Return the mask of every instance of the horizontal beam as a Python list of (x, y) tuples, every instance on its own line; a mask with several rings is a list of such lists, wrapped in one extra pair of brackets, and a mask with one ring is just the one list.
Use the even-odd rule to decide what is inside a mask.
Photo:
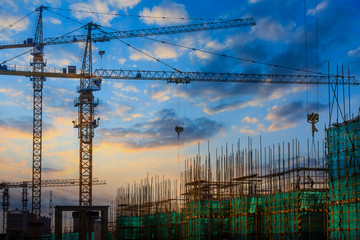
[(264, 74), (254, 74), (232, 73), (220, 73), (198, 72), (185, 72), (163, 71), (154, 71), (132, 70), (119, 70), (97, 69), (94, 73), (95, 76), (105, 79), (118, 79), (141, 80), (164, 80), (170, 83), (208, 82), (217, 82), (248, 83), (266, 83), (289, 84), (328, 84), (341, 83), (353, 85), (359, 85), (360, 82), (353, 77), (349, 77), (333, 76), (297, 75)]
[(11, 44), (1, 45), (0, 46), (0, 50), (5, 49), (19, 48), (23, 48), (34, 47), (34, 44), (28, 44), (26, 43), (22, 44), (18, 43), (20, 44), (9, 43)]
[[(81, 180), (77, 179), (53, 179), (51, 180), (42, 180), (41, 183), (41, 187), (54, 187), (73, 186), (79, 186)], [(32, 181), (23, 181), (19, 182), (1, 182), (0, 185), (0, 189), (9, 188), (19, 188), (26, 187), (31, 188), (32, 186)], [(104, 180), (100, 180), (96, 178), (95, 177), (92, 181), (93, 186), (94, 185), (106, 185), (106, 181)]]
[[(116, 79), (137, 81), (146, 80), (150, 80), (167, 81), (168, 83), (185, 84), (192, 82), (204, 82), (255, 83), (265, 83), (288, 84), (322, 84), (320, 85), (334, 84), (359, 85), (360, 81), (352, 77), (346, 77), (331, 75), (332, 76), (298, 75), (261, 74), (226, 73), (191, 72), (159, 71), (133, 70), (122, 70), (100, 69), (96, 69), (93, 75), (88, 77), (96, 77), (104, 79)], [(67, 78), (84, 78), (85, 76), (81, 74), (67, 73), (62, 73), (60, 69), (45, 69), (44, 72), (34, 72), (30, 69), (25, 67), (17, 67), (13, 68), (9, 67), (8, 70), (0, 70), (0, 75), (24, 76), (29, 77), (33, 76), (38, 77)], [(26, 69), (22, 71), (15, 71), (12, 69)]]

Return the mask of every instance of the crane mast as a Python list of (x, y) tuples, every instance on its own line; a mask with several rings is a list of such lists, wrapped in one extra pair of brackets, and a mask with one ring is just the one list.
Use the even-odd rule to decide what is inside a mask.
[[(38, 236), (40, 232), (40, 224), (41, 214), (41, 190), (42, 146), (42, 104), (43, 84), (46, 78), (42, 77), (38, 77), (34, 76), (29, 79), (33, 82), (33, 145), (32, 178), (32, 222), (34, 223), (33, 234), (36, 236)], [(34, 42), (34, 48), (31, 53), (33, 56), (33, 60), (31, 64), (33, 68), (33, 72), (43, 72), (44, 66), (44, 61), (43, 28), (42, 15), (44, 7), (40, 6), (37, 10), (39, 12), (38, 21), (36, 27), (35, 37)]]
[(96, 28), (92, 22), (86, 25), (87, 33), (87, 40), (85, 44), (84, 52), (82, 62), (81, 74), (84, 75), (80, 79), (80, 84), (76, 91), (81, 95), (75, 100), (74, 106), (78, 108), (78, 119), (74, 123), (74, 127), (78, 129), (78, 136), (80, 140), (80, 147), (79, 151), (80, 159), (80, 167), (79, 204), (81, 206), (92, 206), (92, 158), (93, 144), (94, 130), (98, 125), (98, 120), (94, 120), (94, 108), (98, 105), (98, 101), (94, 101), (94, 96), (92, 92), (93, 91), (91, 87), (92, 83), (91, 74), (92, 76), (92, 30)]

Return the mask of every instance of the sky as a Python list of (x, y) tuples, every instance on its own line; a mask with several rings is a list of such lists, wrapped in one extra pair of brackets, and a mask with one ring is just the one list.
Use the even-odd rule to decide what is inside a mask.
[[(200, 141), (201, 152), (206, 154), (208, 140), (212, 154), (227, 143), (236, 145), (238, 139), (245, 144), (249, 135), (257, 145), (261, 134), (264, 146), (297, 138), (305, 145), (306, 139), (311, 138), (311, 125), (306, 122), (306, 114), (316, 112), (320, 114), (319, 132), (315, 134), (315, 141), (323, 141), (324, 129), (329, 123), (328, 111), (329, 99), (327, 86), (264, 84), (203, 83), (193, 82), (187, 85), (175, 85), (160, 81), (103, 80), (102, 91), (93, 93), (101, 101), (96, 111), (101, 123), (95, 132), (93, 158), (93, 176), (107, 181), (107, 186), (94, 186), (93, 204), (107, 204), (115, 198), (117, 188), (149, 175), (163, 174), (170, 179), (178, 178), (183, 166), (183, 160), (196, 154)], [(360, 14), (360, 3), (356, 0), (308, 0), (304, 1), (260, 0), (225, 0), (220, 2), (215, 0), (182, 1), (158, 0), (92, 0), (84, 1), (2, 0), (0, 4), (0, 42), (21, 42), (34, 36), (36, 13), (32, 13), (9, 29), (4, 28), (33, 11), (42, 4), (50, 8), (43, 13), (45, 38), (61, 36), (75, 30), (92, 21), (107, 29), (120, 30), (132, 30), (177, 25), (200, 23), (199, 18), (223, 19), (253, 18), (257, 26), (201, 32), (156, 36), (150, 38), (158, 40), (263, 63), (326, 73), (330, 62), (330, 73), (335, 75), (338, 64), (359, 80), (360, 54), (359, 32)], [(122, 40), (168, 65), (161, 64), (117, 40), (93, 44), (93, 68), (136, 70), (172, 70), (169, 66), (183, 71), (251, 73), (302, 74), (297, 71), (213, 55), (161, 43), (142, 38)], [(43, 87), (43, 158), (42, 163), (43, 179), (79, 178), (79, 141), (72, 123), (77, 117), (77, 110), (73, 104), (79, 79), (55, 79), (48, 78)], [(29, 78), (21, 77), (0, 76), (0, 181), (16, 181), (31, 180), (32, 142), (32, 86)], [(83, 44), (45, 46), (46, 66), (60, 68), (73, 65), (80, 69)], [(78, 187), (53, 188), (53, 204), (77, 204)], [(350, 98), (352, 114), (358, 114), (360, 95), (359, 87), (352, 86), (350, 97), (346, 95), (346, 109)], [(4, 61), (22, 53), (28, 49), (0, 50), (0, 62)], [(29, 66), (31, 54), (25, 54), (6, 63)], [(11, 208), (20, 207), (20, 190), (12, 189)], [(44, 188), (42, 213), (47, 214), (49, 190)], [(184, 132), (178, 137), (173, 128), (180, 125), (184, 127)], [(84, 29), (73, 32), (84, 35)], [(99, 51), (106, 51), (100, 58)], [(88, 14), (89, 10), (98, 14)]]

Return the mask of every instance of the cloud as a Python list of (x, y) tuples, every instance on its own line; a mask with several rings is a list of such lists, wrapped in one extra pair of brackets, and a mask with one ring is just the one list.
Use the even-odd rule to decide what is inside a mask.
[(139, 91), (140, 90), (135, 87), (135, 86), (127, 84), (123, 82), (117, 82), (113, 83), (112, 87), (117, 90), (114, 90), (114, 92), (122, 92), (124, 91), (127, 92), (138, 93)]
[(310, 8), (307, 12), (307, 15), (311, 15), (313, 16), (317, 14), (315, 13), (319, 13), (322, 10), (326, 8), (328, 4), (327, 0), (326, 0), (324, 1), (323, 1), (316, 6), (315, 8), (311, 9)]
[(125, 58), (121, 58), (119, 59), (118, 60), (119, 64), (122, 65), (126, 62), (126, 59)]
[(247, 126), (244, 126), (246, 127), (242, 127), (240, 130), (240, 132), (245, 134), (252, 135), (256, 135), (256, 131), (249, 128), (251, 127)]
[[(9, 15), (7, 11), (3, 10), (0, 10), (0, 26), (3, 27), (8, 27), (9, 25), (14, 23), (22, 17), (23, 16), (17, 16)], [(29, 29), (28, 28), (30, 21), (28, 18), (26, 18), (21, 21), (13, 25), (10, 29), (10, 31), (17, 32), (23, 31), (27, 29)], [(4, 36), (6, 36), (5, 34)]]
[(73, 51), (68, 49), (56, 49), (56, 51), (53, 50), (47, 51), (48, 59), (48, 64), (50, 64), (53, 66), (58, 67), (62, 67), (60, 68), (66, 67), (70, 65), (75, 65), (78, 63), (79, 59), (78, 55)]
[(60, 169), (48, 167), (42, 167), (42, 171), (45, 173), (52, 173), (59, 172), (63, 172), (63, 169)]
[(356, 57), (360, 56), (360, 45), (358, 48), (351, 50), (349, 50), (347, 55), (351, 57)]
[(141, 0), (108, 0), (108, 2), (111, 6), (116, 7), (120, 9), (124, 9), (124, 10), (128, 8), (130, 9), (137, 5)]
[(212, 115), (227, 111), (232, 111), (243, 108), (261, 106), (270, 100), (275, 99), (272, 94), (274, 93), (283, 91), (285, 93), (293, 93), (293, 86), (290, 86), (282, 84), (263, 84), (219, 83), (202, 83), (194, 84), (184, 93), (187, 94), (186, 98), (194, 101), (201, 97), (202, 103), (206, 103), (202, 106), (205, 113)]
[(257, 23), (256, 27), (253, 28), (254, 33), (255, 31), (256, 36), (262, 39), (270, 41), (275, 41), (282, 40), (287, 37), (294, 27), (296, 26), (295, 23), (283, 24), (280, 23), (275, 20), (268, 18), (264, 17), (266, 18), (261, 18)]
[(306, 115), (304, 111), (304, 107), (302, 102), (300, 101), (296, 101), (298, 102), (294, 102), (288, 103), (282, 106), (278, 106), (278, 105), (273, 106), (270, 112), (266, 117), (265, 119), (272, 122), (272, 123), (269, 127), (269, 131), (271, 132), (289, 128), (294, 127), (296, 126), (299, 119), (305, 119)]
[[(184, 24), (188, 22), (187, 18), (189, 18), (189, 17), (184, 5), (168, 1), (158, 6), (154, 6), (152, 9), (146, 8), (142, 9), (144, 10), (139, 13), (139, 15), (144, 16), (151, 16), (148, 18), (145, 17), (141, 19), (145, 22), (145, 23), (150, 25), (152, 24), (163, 25), (180, 24)], [(162, 17), (169, 17), (164, 19)], [(180, 18), (184, 18), (186, 19), (182, 19)]]
[(217, 114), (226, 111), (232, 111), (241, 108), (243, 108), (250, 105), (246, 102), (244, 101), (233, 101), (235, 102), (226, 103), (222, 103), (217, 105), (213, 107), (208, 108), (204, 108), (204, 110), (203, 111), (208, 114), (211, 115)]
[(240, 132), (245, 134), (252, 135), (258, 135), (262, 132), (266, 132), (267, 130), (266, 126), (264, 124), (260, 123), (260, 125), (259, 123), (255, 129), (253, 129), (249, 126), (245, 126), (240, 128)]
[(265, 125), (261, 123), (259, 125), (258, 123), (257, 129), (259, 132), (263, 132), (267, 131), (267, 129)]
[(28, 139), (32, 137), (32, 118), (28, 117), (24, 117), (22, 118), (26, 120), (10, 119), (6, 121), (1, 119), (0, 121), (0, 125), (1, 133), (8, 138), (13, 139)]
[[(115, 144), (116, 146), (124, 151), (128, 151), (165, 148), (174, 147), (178, 145), (178, 137), (174, 129), (178, 121), (173, 111), (168, 109), (164, 109), (155, 113), (152, 119), (134, 124), (131, 128), (124, 128), (124, 127), (101, 129), (97, 131), (100, 135), (101, 141), (108, 144)], [(182, 119), (184, 130), (180, 135), (180, 144), (190, 144), (197, 141), (202, 141), (211, 138), (222, 131), (225, 127), (221, 124), (206, 118), (199, 118), (194, 120), (186, 119)]]
[(169, 100), (172, 94), (172, 92), (171, 87), (166, 87), (164, 90), (164, 87), (157, 84), (156, 84), (152, 86), (151, 93), (151, 99), (157, 100), (159, 102), (164, 102)]
[[(271, 125), (267, 128), (271, 132), (291, 128), (297, 126), (299, 121), (306, 121), (306, 108), (302, 101), (296, 101), (294, 102), (290, 102), (283, 105), (282, 106), (276, 105), (271, 108), (268, 114), (265, 118), (266, 120), (271, 121)], [(308, 108), (309, 112), (316, 112), (317, 108), (320, 111), (326, 109), (326, 105), (320, 103), (318, 104), (314, 103), (310, 103), (307, 108)]]
[[(74, 3), (70, 5), (70, 9), (90, 12), (111, 13), (115, 14), (118, 9), (126, 10), (128, 8), (132, 8), (140, 2), (140, 0), (107, 0), (103, 1), (99, 0), (89, 0), (88, 3)], [(97, 22), (105, 26), (111, 26), (110, 22), (115, 18), (115, 15), (97, 14), (88, 13), (84, 12), (80, 12), (72, 11), (73, 16), (80, 20), (87, 19), (91, 19), (95, 22)]]
[(10, 97), (19, 97), (23, 95), (25, 93), (21, 90), (18, 90), (10, 88), (0, 88), (0, 93), (2, 93), (8, 95)]
[(49, 17), (49, 21), (53, 24), (57, 25), (62, 23), (59, 19), (51, 17)]
[(245, 123), (257, 123), (258, 121), (258, 119), (254, 117), (255, 118), (247, 117), (249, 116), (246, 117), (240, 122)]
[[(181, 54), (180, 51), (178, 51), (173, 47), (165, 45), (160, 45), (156, 43), (155, 42), (154, 44), (146, 49), (152, 49), (150, 50), (141, 50), (144, 52), (149, 55), (158, 59), (174, 59), (178, 58)], [(132, 52), (129, 58), (134, 61), (141, 60), (155, 61), (155, 60), (148, 56), (144, 54), (134, 50), (132, 50)]]

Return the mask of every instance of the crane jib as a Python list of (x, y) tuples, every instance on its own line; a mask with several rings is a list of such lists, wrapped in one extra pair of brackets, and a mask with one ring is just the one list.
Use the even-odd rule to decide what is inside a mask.
[[(220, 73), (198, 72), (184, 72), (168, 71), (124, 70), (102, 69), (96, 69), (92, 77), (95, 79), (112, 79), (135, 80), (153, 80), (166, 81), (169, 83), (186, 84), (192, 82), (221, 82), (244, 83), (267, 83), (290, 84), (320, 84), (322, 85), (343, 83), (347, 85), (351, 85), (356, 86), (360, 84), (360, 81), (353, 76), (348, 77), (344, 77), (336, 75), (327, 76), (323, 75), (319, 76), (313, 75), (288, 75), (266, 74), (254, 74), (232, 73)], [(8, 66), (5, 68), (0, 69), (0, 75), (26, 76), (27, 77), (34, 76), (41, 77), (64, 78), (82, 78), (84, 75), (73, 73), (63, 73), (59, 70), (57, 73), (55, 69), (44, 69), (44, 72), (34, 72), (30, 69), (26, 69), (20, 66)], [(97, 84), (101, 83), (99, 80)]]
[[(130, 38), (150, 36), (173, 34), (182, 33), (204, 31), (220, 29), (224, 29), (242, 27), (254, 26), (256, 24), (252, 18), (247, 19), (243, 19), (227, 20), (194, 24), (173, 26), (156, 28), (142, 29), (137, 30), (117, 31), (110, 32), (92, 33), (91, 38), (93, 42), (106, 42), (115, 39)], [(81, 42), (86, 42), (87, 38), (86, 34), (82, 35), (80, 34), (78, 35), (66, 35), (58, 37), (45, 38), (43, 44), (46, 45), (52, 45), (72, 43)], [(0, 45), (0, 49), (34, 47), (34, 43), (31, 41), (25, 41), (22, 43), (12, 43)]]

